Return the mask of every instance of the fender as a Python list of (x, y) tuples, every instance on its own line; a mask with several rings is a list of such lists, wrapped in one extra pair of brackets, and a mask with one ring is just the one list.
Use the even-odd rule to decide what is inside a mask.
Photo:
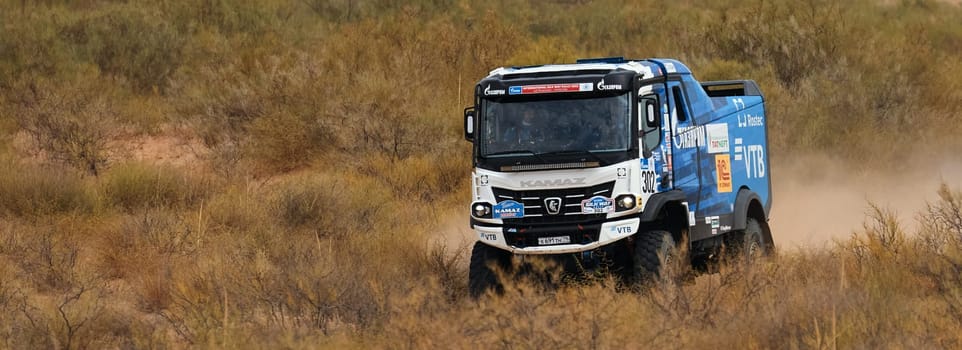
[[(733, 230), (742, 230), (746, 228), (747, 222), (747, 212), (752, 201), (757, 201), (760, 205), (762, 202), (759, 196), (754, 192), (746, 188), (741, 188), (739, 191), (734, 206), (733, 217)], [(765, 208), (766, 216), (763, 221), (767, 221), (767, 215), (768, 209)]]
[(687, 200), (687, 199), (684, 193), (678, 189), (674, 189), (669, 191), (658, 193), (651, 196), (645, 204), (645, 206), (640, 218), (642, 222), (650, 222), (656, 220), (659, 213), (664, 205), (672, 201), (683, 202)]

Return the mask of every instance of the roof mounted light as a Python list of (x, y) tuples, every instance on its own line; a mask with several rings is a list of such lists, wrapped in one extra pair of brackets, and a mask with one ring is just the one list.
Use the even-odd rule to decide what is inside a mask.
[(598, 63), (619, 64), (628, 62), (623, 58), (625, 57), (610, 57), (592, 58), (576, 59), (576, 63), (580, 64), (591, 63)]

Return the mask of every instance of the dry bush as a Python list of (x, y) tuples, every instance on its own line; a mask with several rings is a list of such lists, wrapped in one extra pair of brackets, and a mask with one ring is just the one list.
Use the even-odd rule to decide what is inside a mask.
[(269, 203), (263, 201), (267, 190), (257, 187), (251, 183), (240, 186), (228, 186), (225, 191), (213, 195), (206, 206), (206, 213), (212, 229), (238, 233), (250, 231), (269, 224), (272, 220)]
[(391, 198), (381, 186), (369, 179), (345, 177), (341, 178), (329, 175), (312, 175), (292, 178), (276, 186), (273, 192), (272, 212), (279, 222), (289, 228), (306, 229), (324, 236), (341, 237), (351, 232), (368, 231), (377, 223), (384, 222), (394, 206), (390, 206)]
[(99, 206), (99, 199), (95, 191), (91, 191), (87, 181), (71, 169), (44, 168), (8, 161), (4, 161), (0, 169), (0, 210), (6, 215), (29, 218), (41, 218), (48, 215), (68, 213), (93, 213)]
[(386, 155), (374, 155), (360, 160), (358, 170), (363, 174), (377, 180), (381, 186), (389, 190), (398, 199), (404, 201), (431, 202), (447, 197), (452, 193), (466, 189), (466, 177), (463, 170), (468, 161), (462, 156), (449, 151), (409, 157), (404, 159), (394, 159)]
[(62, 29), (61, 35), (64, 41), (76, 47), (80, 57), (94, 62), (102, 72), (121, 77), (128, 81), (134, 91), (145, 93), (163, 91), (167, 86), (169, 77), (174, 73), (182, 61), (181, 53), (185, 38), (162, 15), (156, 8), (132, 5), (116, 5), (107, 7), (100, 11), (94, 11)]
[[(324, 96), (331, 88), (314, 58), (303, 54), (274, 56), (247, 68), (242, 62), (234, 62), (218, 68), (204, 70), (182, 78), (185, 82), (177, 84), (179, 99), (178, 110), (187, 117), (187, 122), (199, 135), (205, 144), (224, 160), (222, 172), (229, 172), (243, 159), (250, 159), (261, 173), (293, 170), (307, 165), (311, 157), (334, 148), (332, 122), (321, 116), (326, 104)], [(223, 85), (224, 89), (208, 89), (211, 84)]]
[[(635, 293), (606, 278), (568, 279), (556, 285), (521, 279), (500, 295), (474, 301), (466, 298), (465, 247), (440, 245), (447, 221), (466, 199), (470, 148), (460, 139), (461, 109), (470, 103), (474, 82), (496, 66), (568, 61), (584, 56), (679, 57), (703, 80), (755, 78), (766, 93), (772, 152), (789, 156), (800, 150), (829, 152), (863, 170), (910, 155), (916, 140), (950, 143), (961, 129), (956, 117), (962, 109), (959, 8), (935, 2), (880, 3), (876, 1), (775, 3), (758, 0), (703, 3), (605, 0), (528, 2), (372, 1), (303, 2), (226, 0), (195, 3), (0, 2), (0, 149), (12, 151), (14, 160), (36, 154), (100, 176), (88, 179), (74, 171), (5, 159), (0, 175), (0, 345), (15, 348), (223, 347), (228, 348), (372, 347), (755, 348), (952, 348), (961, 346), (959, 194), (948, 190), (922, 216), (919, 235), (906, 233), (890, 212), (873, 206), (865, 227), (848, 240), (825, 250), (783, 252), (768, 262), (749, 268), (727, 260), (710, 276), (665, 279)], [(207, 161), (215, 176), (142, 162), (105, 167), (113, 148), (132, 135), (176, 129), (214, 149)], [(16, 132), (30, 136), (32, 149), (14, 148)]]
[(119, 130), (115, 108), (110, 100), (98, 88), (99, 80), (74, 82), (70, 81), (62, 85), (43, 80), (32, 80), (16, 88), (19, 92), (13, 100), (13, 115), (20, 129), (28, 135), (32, 144), (28, 152), (43, 158), (61, 162), (85, 171), (92, 175), (98, 175), (106, 164), (111, 151), (109, 141), (118, 134)]
[(943, 184), (938, 191), (939, 199), (936, 203), (929, 204), (926, 210), (918, 216), (921, 226), (917, 243), (922, 259), (917, 260), (914, 265), (916, 270), (920, 273), (933, 288), (935, 293), (944, 303), (944, 309), (939, 311), (949, 314), (957, 327), (962, 327), (962, 192)]
[(200, 175), (191, 174), (184, 170), (170, 166), (131, 162), (117, 165), (104, 175), (101, 184), (101, 190), (106, 204), (119, 207), (129, 211), (133, 211), (144, 208), (163, 207), (191, 207), (200, 204), (213, 190), (213, 184), (211, 180)]

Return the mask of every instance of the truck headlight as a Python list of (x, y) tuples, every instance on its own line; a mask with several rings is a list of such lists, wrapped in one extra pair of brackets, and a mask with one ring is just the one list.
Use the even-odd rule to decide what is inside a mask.
[(632, 194), (625, 194), (617, 197), (615, 201), (616, 205), (616, 211), (622, 211), (634, 209), (637, 204), (636, 196)]
[(489, 203), (481, 202), (476, 202), (471, 205), (471, 212), (474, 217), (479, 218), (491, 218), (491, 206)]

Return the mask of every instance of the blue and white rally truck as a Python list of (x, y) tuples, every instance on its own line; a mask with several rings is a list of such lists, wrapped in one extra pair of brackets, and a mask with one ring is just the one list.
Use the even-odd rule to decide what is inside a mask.
[(692, 263), (709, 260), (725, 249), (753, 258), (773, 251), (773, 242), (768, 222), (772, 201), (764, 100), (756, 82), (749, 80), (698, 82), (683, 63), (670, 59), (626, 60), (622, 58), (579, 59), (576, 64), (557, 64), (495, 69), (475, 86), (474, 105), (464, 110), (464, 137), (473, 143), (471, 226), (478, 236), (470, 261), (469, 286), (473, 296), (502, 287), (495, 269), (512, 270), (512, 261), (530, 255), (551, 255), (568, 268), (614, 270), (636, 282), (658, 276), (676, 251), (687, 250)]

